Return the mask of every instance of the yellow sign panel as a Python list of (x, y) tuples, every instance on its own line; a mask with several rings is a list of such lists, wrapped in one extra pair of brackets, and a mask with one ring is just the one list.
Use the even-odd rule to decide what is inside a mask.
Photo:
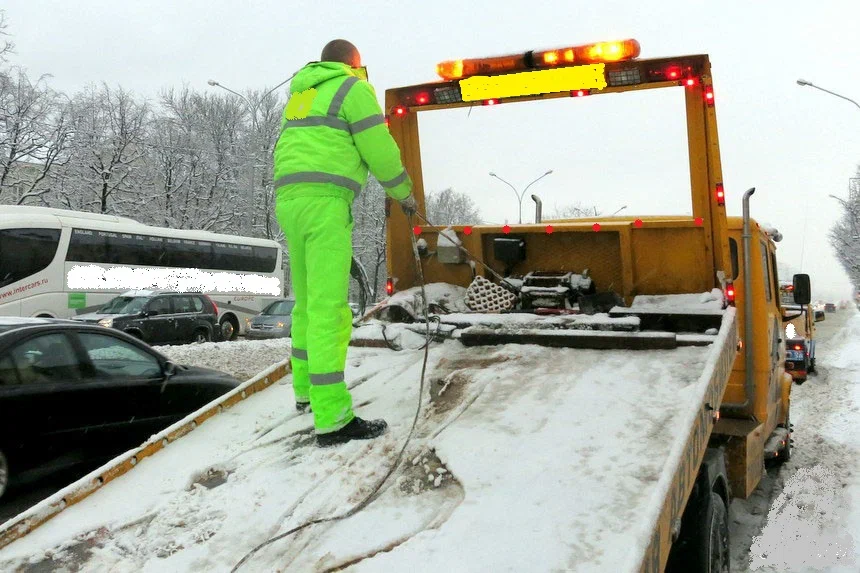
[(459, 81), (463, 101), (475, 101), (511, 97), (527, 96), (575, 90), (602, 89), (607, 86), (604, 74), (605, 63), (567, 67), (494, 76), (473, 76)]
[(286, 106), (285, 115), (287, 120), (303, 119), (307, 117), (310, 111), (314, 100), (318, 92), (314, 87), (300, 92), (292, 94)]

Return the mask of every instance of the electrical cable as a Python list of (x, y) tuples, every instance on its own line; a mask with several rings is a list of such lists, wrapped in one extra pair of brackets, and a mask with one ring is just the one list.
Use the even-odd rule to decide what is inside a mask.
[[(383, 477), (365, 498), (351, 509), (342, 514), (324, 518), (319, 518), (308, 521), (285, 532), (270, 538), (252, 549), (230, 570), (234, 573), (254, 555), (262, 549), (275, 542), (314, 525), (338, 521), (349, 518), (362, 510), (378, 497), (382, 487), (400, 466), (406, 451), (413, 437), (423, 404), (426, 371), (429, 355), (429, 345), (431, 338), (429, 312), (424, 281), (423, 268), (414, 234), (410, 232), (411, 239), (417, 272), (422, 294), (422, 309), (426, 326), (426, 342), (423, 348), (424, 352), (420, 377), (417, 408), (407, 437), (395, 460)], [(409, 227), (412, 227), (412, 216), (409, 216)]]

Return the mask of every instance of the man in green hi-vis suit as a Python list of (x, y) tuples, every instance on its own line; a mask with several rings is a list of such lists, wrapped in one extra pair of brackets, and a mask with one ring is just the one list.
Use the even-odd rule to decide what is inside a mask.
[(333, 40), (324, 47), (320, 62), (312, 62), (300, 70), (292, 80), (289, 99), (284, 112), (281, 134), (274, 151), (274, 186), (276, 190), (276, 216), (285, 234), (289, 250), (293, 290), (296, 302), (292, 314), (292, 356), (293, 384), (297, 408), (302, 411), (309, 405), (313, 413), (318, 445), (327, 446), (355, 439), (371, 439), (383, 434), (388, 426), (384, 420), (367, 421), (355, 416), (344, 377), (347, 349), (352, 327), (352, 315), (348, 305), (349, 275), (352, 257), (351, 234), (353, 227), (351, 204), (366, 182), (369, 170), (409, 216), (415, 212), (412, 183), (401, 162), (400, 151), (389, 132), (373, 88), (364, 78), (360, 56), (355, 46), (344, 40)]

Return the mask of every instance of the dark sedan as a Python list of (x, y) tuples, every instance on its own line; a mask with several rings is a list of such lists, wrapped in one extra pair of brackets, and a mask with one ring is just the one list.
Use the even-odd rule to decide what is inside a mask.
[(140, 444), (151, 436), (239, 385), (239, 381), (224, 373), (204, 368), (177, 365), (136, 338), (116, 330), (64, 320), (0, 317), (0, 497), (10, 481), (58, 471), (72, 466), (106, 460)]

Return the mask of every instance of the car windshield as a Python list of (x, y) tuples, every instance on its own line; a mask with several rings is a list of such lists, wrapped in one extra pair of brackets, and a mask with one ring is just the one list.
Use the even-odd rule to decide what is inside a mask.
[(145, 305), (150, 299), (146, 297), (139, 297), (121, 296), (113, 299), (106, 305), (99, 310), (99, 314), (135, 314), (141, 312)]
[(285, 316), (290, 314), (294, 305), (294, 301), (276, 301), (265, 308), (261, 314), (264, 315), (272, 315)]

